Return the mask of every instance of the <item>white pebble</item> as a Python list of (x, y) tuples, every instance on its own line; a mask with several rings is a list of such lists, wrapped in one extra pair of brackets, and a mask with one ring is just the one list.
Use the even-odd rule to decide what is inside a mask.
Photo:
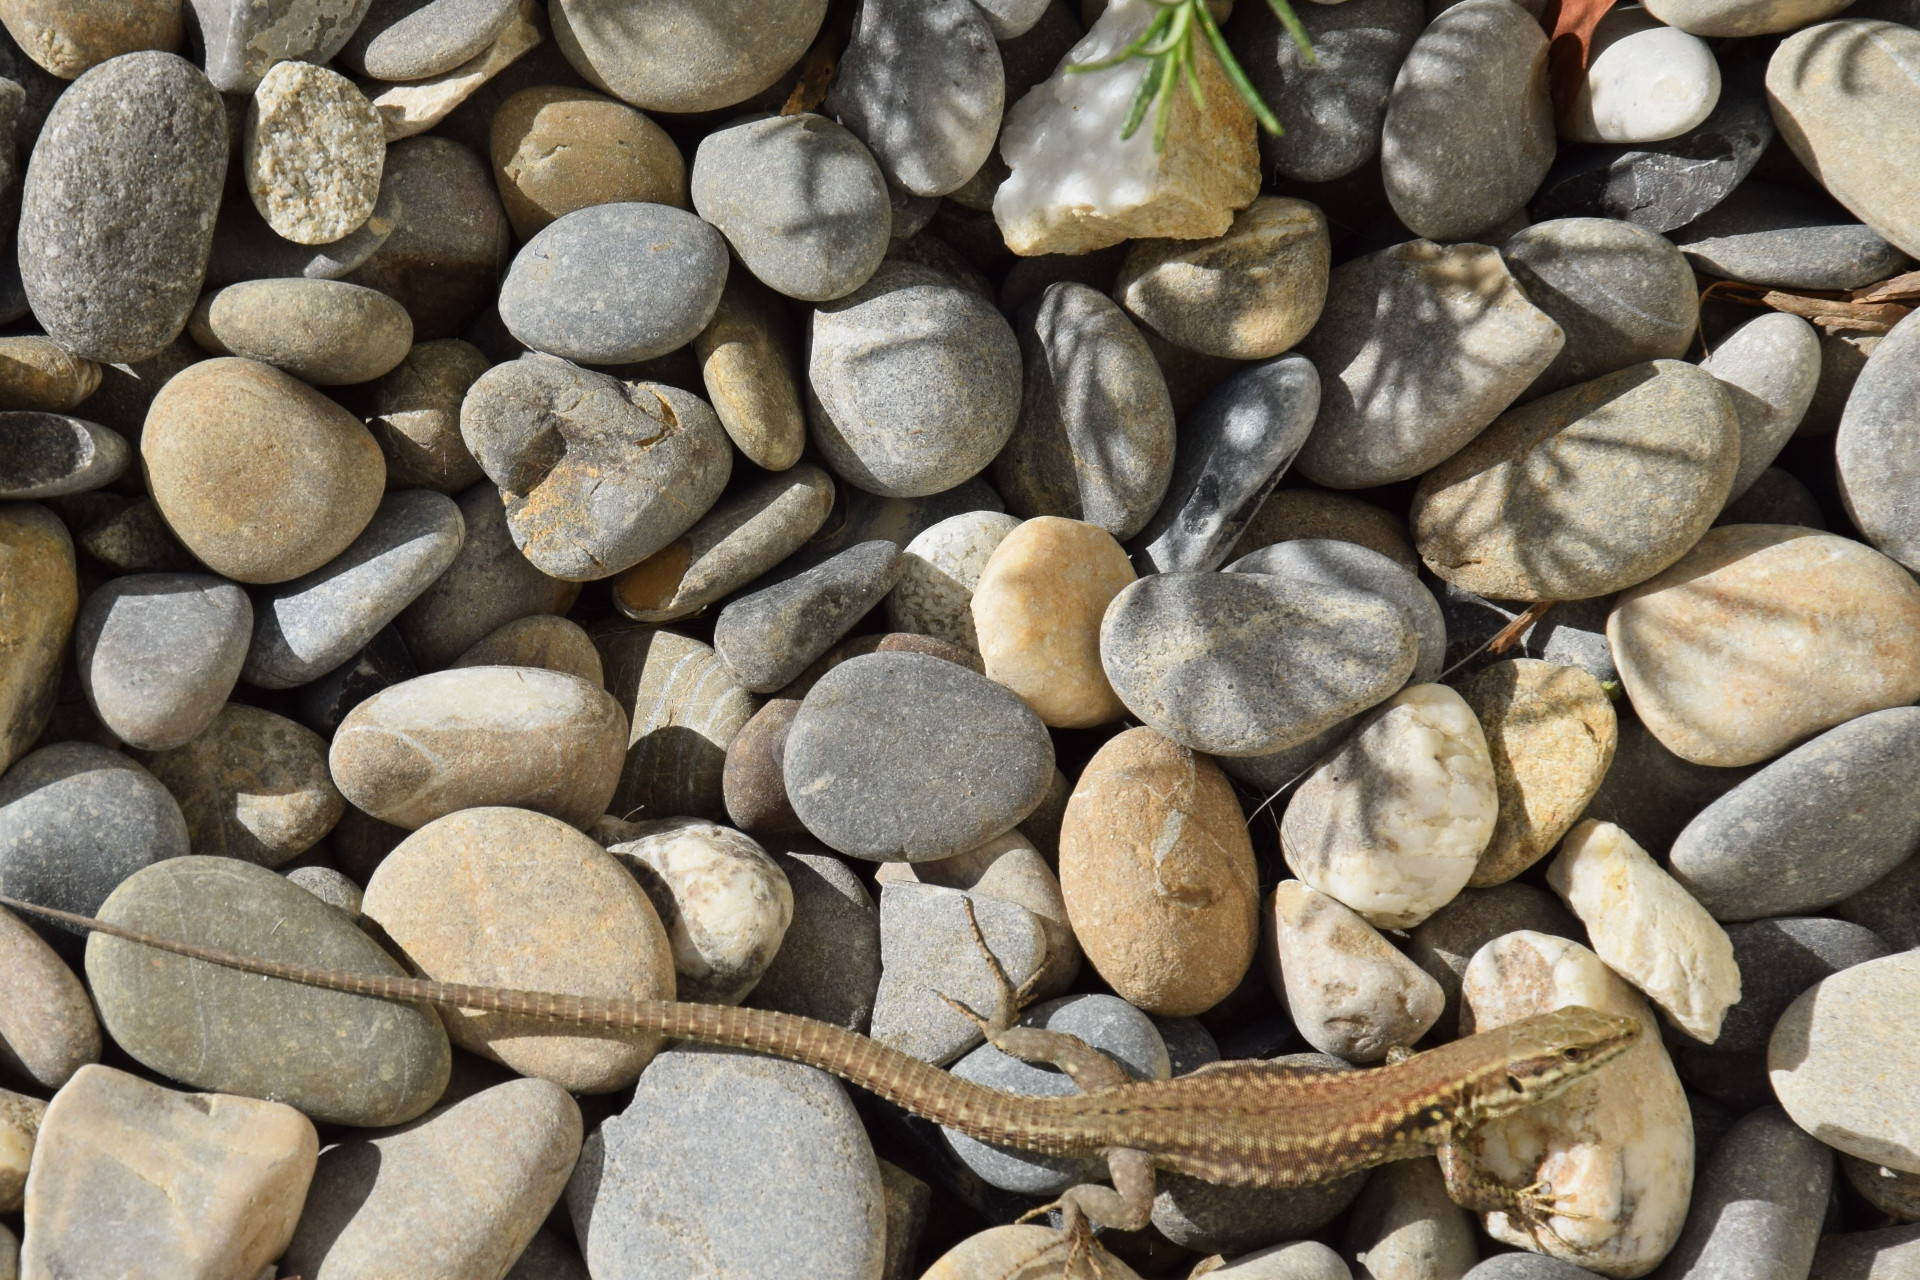
[(1574, 141), (1620, 143), (1650, 142), (1676, 137), (1702, 123), (1715, 107), (1721, 90), (1720, 72), (1711, 50), (1702, 39), (1661, 23), (1639, 6), (1615, 8), (1602, 18), (1592, 37), (1589, 68), (1563, 123), (1561, 136)]

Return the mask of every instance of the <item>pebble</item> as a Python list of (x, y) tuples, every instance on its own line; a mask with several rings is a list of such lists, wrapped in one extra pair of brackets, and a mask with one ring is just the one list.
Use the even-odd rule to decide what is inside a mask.
[[(89, 742), (62, 742), (43, 747), (18, 760), (0, 779), (0, 895), (93, 916), (112, 891), (127, 878), (148, 865), (184, 856), (189, 850), (188, 830), (173, 796), (148, 771), (121, 754)], [(79, 956), (83, 939), (64, 928), (34, 920), (29, 924), (67, 958)]]
[(405, 359), (412, 345), (412, 323), (403, 307), (379, 291), (341, 281), (281, 278), (233, 284), (205, 297), (189, 324), (195, 340), (215, 355), (244, 357), (278, 367), (313, 386), (334, 386), (369, 382), (387, 373)]
[(1141, 240), (1131, 246), (1114, 286), (1114, 297), (1135, 317), (1178, 346), (1207, 355), (1244, 360), (1268, 359), (1292, 348), (1315, 326), (1328, 293), (1330, 242), (1326, 217), (1312, 204), (1294, 198), (1263, 196), (1235, 215), (1232, 226), (1220, 236), (1205, 241)]
[(522, 555), (512, 539), (499, 489), (484, 480), (460, 493), (456, 500), (465, 534), (454, 560), (394, 621), (412, 659), (425, 669), (441, 668), (501, 626), (524, 617), (554, 613), (570, 603), (575, 586), (546, 575)]
[(1920, 1226), (1907, 1225), (1869, 1231), (1823, 1235), (1815, 1250), (1810, 1275), (1818, 1280), (1870, 1280), (1883, 1275), (1901, 1275), (1913, 1266), (1915, 1255), (1920, 1252)]
[[(1662, 360), (1629, 368), (1565, 389), (1505, 414), (1466, 447), (1426, 475), (1415, 494), (1411, 516), (1415, 542), (1429, 568), (1455, 585), (1489, 597), (1512, 600), (1572, 600), (1604, 595), (1645, 581), (1687, 555), (1724, 505), (1739, 460), (1739, 426), (1730, 399), (1711, 375), (1678, 361)], [(1622, 455), (1635, 458), (1633, 467), (1620, 466)]]
[(799, 60), (819, 31), (828, 0), (668, 0), (637, 10), (616, 0), (558, 0), (551, 8), (555, 42), (576, 71), (596, 87), (644, 110), (680, 113), (711, 111), (741, 103), (766, 89)]
[(1871, 930), (1849, 922), (1821, 917), (1784, 917), (1731, 925), (1726, 930), (1742, 975), (1742, 999), (1728, 1010), (1716, 1048), (1735, 1053), (1762, 1052), (1780, 1015), (1806, 988), (1838, 971), (1892, 954), (1892, 948)]
[(839, 852), (862, 859), (920, 861), (960, 853), (1012, 828), (1041, 803), (1052, 775), (1053, 747), (1040, 720), (1012, 691), (948, 661), (914, 653), (876, 653), (841, 663), (811, 688), (787, 736), (783, 769), (787, 793), (806, 828)]
[(1020, 525), (1002, 540), (982, 569), (970, 607), (986, 676), (1018, 693), (1049, 728), (1091, 728), (1119, 719), (1125, 710), (1101, 667), (1100, 620), (1115, 596), (1136, 577), (1125, 553), (1110, 533), (1094, 524), (1044, 515)]
[(1416, 477), (1456, 452), (1484, 429), (1559, 356), (1566, 338), (1558, 323), (1524, 294), (1497, 250), (1484, 245), (1439, 245), (1416, 239), (1343, 264), (1332, 273), (1326, 310), (1300, 349), (1321, 373), (1320, 411), (1299, 458), (1301, 473), (1316, 483), (1342, 489), (1367, 487)]
[(875, 878), (882, 885), (904, 881), (936, 885), (966, 891), (970, 896), (994, 898), (1022, 905), (1039, 920), (1046, 942), (1046, 955), (1030, 994), (1041, 999), (1070, 990), (1080, 971), (1083, 955), (1070, 923), (1059, 881), (1050, 864), (1018, 828), (954, 857), (915, 864), (900, 862), (884, 863)]
[[(1553, 1100), (1477, 1127), (1459, 1148), (1470, 1172), (1514, 1187), (1549, 1181), (1558, 1212), (1547, 1218), (1551, 1232), (1523, 1226), (1504, 1211), (1482, 1215), (1482, 1225), (1496, 1241), (1553, 1256), (1610, 1277), (1644, 1274), (1669, 1252), (1683, 1228), (1693, 1181), (1693, 1133), (1685, 1095), (1660, 1039), (1655, 1017), (1638, 993), (1577, 942), (1519, 931), (1483, 947), (1466, 970), (1462, 1032), (1486, 1029), (1573, 1004), (1637, 1019), (1644, 1028), (1639, 1040), (1599, 1074), (1578, 1082)], [(1527, 1280), (1568, 1280), (1563, 1271)]]
[(357, 924), (361, 921), (363, 893), (361, 887), (342, 872), (327, 866), (303, 863), (281, 872), (287, 879), (347, 916)]
[(1469, 887), (1410, 932), (1405, 939), (1406, 953), (1441, 985), (1448, 1004), (1438, 1025), (1456, 1027), (1462, 981), (1470, 961), (1483, 945), (1518, 929), (1570, 939), (1582, 937), (1582, 926), (1551, 893), (1524, 882), (1509, 882), (1484, 889)]
[(693, 353), (700, 363), (706, 393), (734, 445), (750, 461), (766, 470), (784, 471), (798, 462), (806, 443), (806, 422), (795, 372), (799, 364), (798, 345), (791, 320), (769, 294), (735, 272), (730, 278), (711, 322), (692, 342)]
[(1617, 7), (1602, 17), (1589, 38), (1586, 75), (1579, 83), (1561, 125), (1562, 136), (1576, 141), (1598, 143), (1635, 143), (1661, 141), (1682, 135), (1702, 124), (1717, 103), (1721, 85), (1719, 67), (1705, 41), (1658, 20), (1640, 5)]
[(376, 208), (387, 146), (379, 113), (348, 78), (326, 68), (295, 60), (274, 64), (253, 91), (242, 140), (245, 181), (255, 208), (277, 234), (300, 245), (321, 245), (340, 240), (363, 226)]
[(952, 488), (919, 498), (880, 497), (849, 485), (839, 485), (839, 500), (846, 512), (834, 532), (820, 536), (785, 562), (795, 572), (813, 566), (859, 542), (882, 537), (904, 548), (914, 537), (945, 518), (970, 511), (1004, 511), (1004, 502), (986, 481), (976, 476)]
[(1701, 217), (1671, 233), (1670, 238), (1698, 268), (1714, 276), (1788, 290), (1847, 290), (1864, 287), (1898, 273), (1912, 261), (1828, 197), (1751, 178)]
[(1418, 639), (1410, 617), (1401, 607), (1375, 595), (1255, 573), (1224, 574), (1173, 572), (1146, 577), (1122, 590), (1108, 609), (1101, 628), (1101, 661), (1117, 695), (1132, 714), (1177, 742), (1215, 755), (1263, 755), (1302, 742), (1341, 720), (1381, 701), (1404, 683), (1417, 661)]
[(344, 802), (327, 770), (326, 745), (314, 732), (280, 715), (240, 703), (227, 703), (201, 733), (184, 744), (142, 756), (145, 765), (179, 803), (193, 853), (239, 859), (275, 868), (306, 852), (330, 830), (343, 812)]
[(984, 469), (1009, 439), (1019, 413), (1021, 396), (1020, 348), (1011, 328), (991, 304), (937, 270), (909, 263), (889, 262), (851, 294), (815, 309), (811, 322), (807, 370), (811, 435), (829, 466), (852, 485), (885, 497), (920, 497), (948, 490)]
[(334, 1144), (319, 1158), (298, 1227), (278, 1266), (286, 1273), (366, 1280), (400, 1271), (419, 1280), (452, 1280), (505, 1273), (564, 1192), (582, 1144), (580, 1107), (562, 1088), (539, 1078), (502, 1083), (434, 1112), (403, 1129)]
[(215, 228), (212, 252), (207, 265), (206, 286), (217, 287), (257, 279), (281, 278), (340, 279), (366, 262), (390, 237), (404, 214), (399, 189), (390, 172), (384, 171), (372, 211), (360, 226), (338, 240), (319, 245), (305, 246), (279, 236), (249, 202), (230, 201), (223, 204)]
[(1631, 223), (1605, 218), (1561, 218), (1529, 226), (1507, 238), (1499, 249), (1520, 289), (1563, 331), (1566, 340), (1558, 355), (1527, 390), (1533, 398), (1645, 362), (1684, 357), (1696, 333), (1698, 316), (1697, 288), (1689, 261), (1665, 238)]
[(1221, 382), (1181, 424), (1179, 444), (1165, 500), (1133, 543), (1143, 568), (1160, 574), (1178, 570), (1211, 570), (1222, 564), (1250, 518), (1296, 458), (1313, 426), (1320, 401), (1321, 378), (1306, 357), (1295, 354), (1243, 369)]
[(1444, 618), (1437, 602), (1414, 573), (1384, 555), (1357, 544), (1331, 539), (1295, 539), (1262, 548), (1228, 565), (1228, 572), (1269, 574), (1299, 582), (1334, 587), (1375, 596), (1404, 610), (1410, 617), (1417, 642), (1416, 663), (1408, 680), (1420, 684), (1439, 678), (1448, 646)]
[[(134, 944), (105, 939), (88, 947), (86, 973), (106, 1031), (121, 1048), (155, 1072), (196, 1088), (283, 1100), (316, 1121), (363, 1126), (401, 1124), (424, 1113), (444, 1091), (450, 1068), (447, 1034), (430, 1008), (277, 983), (171, 956), (157, 959)], [(162, 861), (129, 877), (97, 913), (113, 923), (251, 955), (314, 966), (402, 977), (407, 972), (341, 913), (268, 869), (231, 858), (192, 856)]]
[(354, 33), (339, 51), (338, 60), (355, 74), (382, 81), (417, 81), (446, 72), (478, 55), (506, 29), (516, 11), (514, 0), (374, 0)]
[(800, 847), (792, 840), (772, 842), (771, 855), (785, 877), (792, 896), (792, 920), (762, 977), (743, 1002), (746, 1006), (806, 1016), (864, 1034), (869, 1026), (881, 977), (881, 941), (878, 908), (862, 879), (840, 859)]
[[(667, 934), (641, 887), (618, 861), (588, 837), (551, 817), (522, 809), (480, 805), (425, 824), (384, 858), (368, 882), (362, 910), (421, 974), (436, 980), (613, 998), (669, 1000), (675, 992), (673, 958)], [(657, 1038), (639, 1033), (566, 1035), (550, 1020), (465, 1011), (447, 1016), (448, 1033), (459, 1047), (577, 1093), (606, 1093), (631, 1085), (655, 1053)]]
[(711, 1267), (716, 1273), (746, 1276), (792, 1273), (828, 1280), (862, 1280), (879, 1274), (885, 1251), (882, 1182), (873, 1149), (842, 1086), (822, 1070), (744, 1053), (689, 1046), (664, 1051), (646, 1072), (629, 1106), (589, 1136), (567, 1191), (567, 1204), (591, 1274), (611, 1280), (667, 1280)]
[(1210, 1009), (1236, 987), (1251, 964), (1258, 936), (1258, 879), (1247, 831), (1232, 787), (1211, 760), (1144, 727), (1112, 737), (1087, 764), (1069, 801), (1060, 836), (1060, 881), (1069, 917), (1087, 958), (1116, 993), (1147, 1012), (1163, 1016), (1189, 1016)]
[(899, 580), (900, 551), (891, 541), (875, 540), (857, 545), (800, 574), (735, 599), (722, 610), (714, 626), (714, 648), (738, 686), (756, 693), (771, 693), (789, 684), (877, 605)]
[(103, 426), (59, 413), (13, 410), (0, 413), (0, 500), (36, 500), (97, 490), (119, 478), (127, 469), (131, 451), (122, 436)]
[(727, 817), (742, 830), (757, 836), (805, 833), (807, 827), (799, 820), (787, 795), (783, 775), (785, 741), (800, 707), (800, 698), (786, 696), (769, 699), (740, 730), (728, 746), (722, 784)]
[(1819, 982), (1797, 998), (1775, 1024), (1767, 1053), (1768, 1072), (1776, 1096), (1796, 1125), (1838, 1151), (1906, 1173), (1920, 1173), (1920, 1091), (1914, 1088), (1916, 1065), (1913, 1041), (1899, 1018), (1862, 1016), (1866, 1011), (1908, 1008), (1920, 987), (1920, 956), (1904, 952), (1854, 965)]
[(727, 246), (717, 229), (681, 209), (659, 204), (626, 202), (584, 208), (560, 217), (530, 239), (516, 257), (499, 293), (500, 314), (513, 336), (530, 347), (566, 359), (599, 364), (639, 361), (661, 356), (690, 342), (713, 319), (727, 272)]
[(285, 62), (325, 64), (339, 52), (367, 11), (366, 0), (207, 0), (189, 0), (200, 45), (205, 51), (206, 75), (222, 94), (251, 94), (270, 68)]
[(289, 1104), (221, 1094), (178, 1093), (112, 1067), (86, 1066), (48, 1107), (39, 1135), (26, 1207), (21, 1266), (26, 1276), (85, 1275), (212, 1277), (257, 1275), (284, 1250), (295, 1229), (316, 1163), (318, 1137), (312, 1122)]
[(416, 135), (440, 124), (487, 83), (545, 40), (543, 12), (536, 0), (518, 0), (503, 32), (472, 58), (447, 71), (421, 81), (388, 85), (371, 101), (381, 118), (388, 143)]
[(705, 402), (678, 388), (651, 382), (630, 383), (547, 356), (532, 356), (491, 368), (470, 387), (461, 412), (461, 435), (483, 469), (500, 488), (514, 542), (531, 564), (553, 577), (576, 581), (602, 578), (632, 567), (673, 542), (715, 503), (731, 474), (731, 450), (717, 418)]
[(1901, 321), (1875, 348), (1848, 396), (1835, 441), (1839, 491), (1847, 513), (1864, 534), (1868, 542), (1910, 569), (1920, 564), (1920, 519), (1912, 510), (1914, 486), (1920, 482), (1920, 454), (1904, 436), (1902, 424), (1909, 422), (1916, 403), (1912, 383), (1920, 362), (1920, 326)]
[(1416, 574), (1420, 566), (1404, 521), (1383, 509), (1349, 495), (1310, 488), (1288, 488), (1275, 491), (1261, 505), (1226, 558), (1233, 562), (1267, 546), (1298, 539), (1328, 539), (1354, 543), (1380, 553)]
[(54, 340), (38, 336), (0, 337), (0, 409), (67, 412), (98, 390), (102, 377), (100, 365), (72, 354)]
[(416, 342), (457, 336), (493, 299), (511, 252), (510, 229), (487, 163), (468, 149), (446, 138), (424, 137), (388, 146), (384, 182), (391, 185), (402, 212), (397, 226), (375, 252), (345, 278), (381, 291), (401, 302), (413, 320)]
[(1267, 976), (1299, 1032), (1315, 1049), (1352, 1063), (1379, 1063), (1394, 1047), (1409, 1048), (1435, 1024), (1446, 1002), (1440, 984), (1403, 955), (1353, 910), (1297, 880), (1284, 880), (1270, 894), (1264, 910), (1263, 946)]
[(75, 625), (75, 657), (81, 686), (90, 707), (108, 729), (129, 746), (153, 751), (180, 746), (200, 734), (213, 722), (240, 675), (254, 615), (245, 591), (210, 574), (134, 574), (110, 580), (90, 596)]
[(377, 633), (364, 648), (334, 670), (302, 687), (293, 696), (296, 717), (314, 731), (330, 736), (349, 711), (375, 693), (420, 674), (396, 628), (390, 626)]
[(627, 721), (613, 695), (575, 676), (523, 667), (471, 667), (425, 675), (381, 691), (352, 710), (334, 734), (329, 757), (334, 778), (347, 798), (358, 808), (395, 825), (415, 829), (444, 815), (481, 805), (515, 804), (584, 828), (606, 812), (620, 776), (627, 739)]
[(1837, 723), (1920, 698), (1920, 588), (1895, 562), (1849, 539), (1790, 526), (1739, 525), (1710, 530), (1696, 547), (1667, 571), (1622, 594), (1608, 622), (1608, 633), (1626, 691), (1640, 717), (1669, 750), (1691, 762), (1725, 767), (1761, 762)]
[(7, 974), (0, 991), (0, 1070), (43, 1090), (57, 1091), (84, 1066), (101, 1058), (101, 1031), (88, 994), (71, 968), (29, 925), (10, 911), (0, 910), (0, 973)]
[(1047, 934), (1039, 917), (1021, 905), (991, 895), (974, 895), (941, 886), (895, 880), (881, 883), (879, 913), (881, 976), (873, 1004), (870, 1035), (877, 1041), (939, 1066), (949, 1063), (983, 1042), (980, 1027), (941, 1000), (937, 992), (990, 1016), (1017, 1011), (1003, 1008), (1004, 996), (968, 920), (967, 903), (993, 957), (1016, 986), (1031, 979), (1047, 962)]
[(1730, 37), (1762, 35), (1794, 30), (1827, 19), (1848, 6), (1832, 0), (1653, 0), (1648, 11), (1659, 20), (1683, 31), (1706, 37)]
[(1363, 1280), (1457, 1280), (1473, 1272), (1479, 1252), (1471, 1215), (1451, 1201), (1437, 1163), (1415, 1159), (1396, 1162), (1376, 1169), (1360, 1194), (1343, 1242)]
[(183, 571), (195, 567), (195, 562), (174, 537), (150, 499), (142, 498), (128, 503), (104, 519), (80, 530), (76, 540), (80, 548), (111, 568), (124, 573), (155, 571)]
[(0, 1212), (15, 1213), (22, 1208), (24, 1187), (30, 1165), (32, 1150), (47, 1104), (38, 1099), (0, 1088)]
[(885, 601), (888, 623), (897, 630), (925, 634), (978, 654), (979, 644), (970, 604), (982, 571), (1001, 542), (1023, 523), (1020, 518), (1000, 511), (982, 510), (946, 517), (915, 535), (906, 545), (901, 558), (901, 575)]
[(1064, 66), (1110, 59), (1140, 38), (1159, 10), (1147, 0), (1113, 0), (1047, 78), (1006, 109), (999, 152), (1012, 171), (993, 196), (993, 214), (1006, 246), (1021, 256), (1084, 253), (1139, 238), (1206, 239), (1227, 233), (1235, 213), (1260, 195), (1260, 169), (1255, 122), (1213, 58), (1195, 58), (1195, 70), (1206, 106), (1178, 94), (1172, 99), (1165, 148), (1156, 150), (1150, 127), (1121, 140), (1120, 129), (1147, 68), (1133, 61), (1102, 75), (1075, 75)]
[(79, 602), (74, 547), (64, 524), (43, 506), (31, 503), (0, 503), (0, 634), (8, 638), (9, 660), (0, 667), (0, 773), (24, 754), (47, 726), (60, 688), (63, 665)]
[(360, 423), (331, 400), (277, 368), (251, 360), (229, 357), (200, 362), (175, 376), (155, 399), (139, 446), (154, 501), (179, 540), (212, 570), (245, 583), (283, 583), (319, 568), (347, 548), (373, 518), (381, 497), (385, 469), (376, 443)]
[(605, 668), (607, 690), (618, 700), (630, 723), (626, 761), (608, 811), (632, 817), (700, 816), (722, 821), (727, 815), (723, 794), (723, 772), (729, 745), (758, 708), (757, 699), (734, 683), (711, 647), (672, 631), (622, 626), (594, 634)]
[(1920, 1175), (1907, 1174), (1848, 1155), (1841, 1155), (1839, 1164), (1850, 1185), (1875, 1208), (1897, 1221), (1910, 1223), (1920, 1219)]
[(502, 202), (516, 234), (526, 241), (559, 217), (596, 204), (646, 202), (685, 208), (688, 204), (686, 163), (672, 139), (648, 117), (622, 103), (586, 90), (550, 84), (521, 89), (498, 107), (491, 120), (489, 151)]
[(591, 639), (579, 625), (567, 619), (548, 615), (538, 615), (513, 621), (485, 637), (449, 665), (454, 668), (493, 666), (532, 667), (574, 676), (593, 685), (604, 687), (602, 660)]
[(183, 34), (179, 4), (157, 0), (127, 0), (101, 5), (74, 4), (56, 0), (9, 0), (0, 6), (0, 20), (21, 51), (59, 78), (70, 81), (89, 69), (118, 56), (144, 50), (173, 50), (181, 47)]
[(1052, 1227), (1016, 1224), (993, 1227), (965, 1238), (945, 1253), (921, 1276), (921, 1280), (1142, 1280), (1137, 1272), (1106, 1251), (1096, 1240), (1086, 1256), (1064, 1261), (1060, 1233)]
[(1164, 379), (1145, 339), (1120, 307), (1099, 290), (1072, 281), (1049, 285), (1034, 305), (1019, 314), (1016, 327), (1024, 358), (1022, 403), (1014, 432), (993, 466), (993, 480), (1015, 512), (1026, 517), (1057, 516), (1088, 522), (1123, 540), (1141, 531), (1165, 496), (1175, 458), (1175, 414)]
[(788, 297), (817, 302), (845, 296), (865, 282), (879, 266), (890, 240), (890, 203), (879, 165), (858, 137), (832, 120), (810, 113), (752, 118), (714, 131), (702, 141), (694, 159), (690, 190), (698, 214), (719, 229), (743, 264), (763, 283)]
[(1737, 501), (1767, 469), (1799, 425), (1814, 394), (1821, 367), (1819, 338), (1812, 326), (1798, 316), (1772, 312), (1747, 323), (1723, 339), (1701, 366), (1714, 374), (1726, 390), (1735, 410), (1741, 436), (1739, 465), (1728, 502)]
[(623, 840), (608, 849), (638, 881), (660, 916), (672, 947), (679, 1000), (711, 1004), (740, 1004), (750, 994), (779, 950), (794, 913), (794, 896), (782, 870), (759, 844), (738, 830), (697, 819), (673, 818), (635, 824)]
[[(1388, 198), (1401, 221), (1418, 235), (1441, 241), (1458, 241), (1486, 231), (1520, 211), (1548, 171), (1555, 154), (1553, 116), (1546, 80), (1547, 39), (1532, 15), (1512, 0), (1466, 0), (1443, 11), (1417, 38), (1395, 77), (1383, 125), (1381, 168)], [(1463, 72), (1456, 49), (1471, 46), (1481, 55)]]
[(35, 145), (22, 188), (19, 246), (26, 297), (45, 332), (77, 355), (104, 363), (142, 360), (161, 350), (180, 333), (199, 293), (227, 161), (226, 116), (219, 96), (197, 67), (170, 53), (142, 51), (112, 58), (60, 96)]
[(1481, 725), (1487, 742), (1500, 809), (1494, 831), (1468, 882), (1477, 889), (1511, 881), (1551, 850), (1581, 816), (1608, 774), (1619, 738), (1617, 715), (1601, 683), (1582, 669), (1523, 657), (1496, 663), (1464, 682), (1459, 690)]

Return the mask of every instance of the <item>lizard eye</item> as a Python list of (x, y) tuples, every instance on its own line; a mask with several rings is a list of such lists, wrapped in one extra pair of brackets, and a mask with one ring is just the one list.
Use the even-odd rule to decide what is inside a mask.
[(1562, 1057), (1569, 1062), (1579, 1062), (1585, 1057), (1585, 1051), (1578, 1047), (1569, 1047), (1563, 1050)]
[(1515, 1093), (1524, 1093), (1525, 1091), (1522, 1083), (1516, 1076), (1510, 1075), (1507, 1078), (1507, 1084), (1511, 1091)]

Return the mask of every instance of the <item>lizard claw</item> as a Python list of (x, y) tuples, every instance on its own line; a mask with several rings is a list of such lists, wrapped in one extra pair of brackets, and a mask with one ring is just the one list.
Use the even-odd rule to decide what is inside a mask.
[(1554, 1217), (1581, 1222), (1592, 1216), (1559, 1207), (1551, 1183), (1544, 1180), (1513, 1190), (1511, 1212), (1537, 1244), (1542, 1230), (1567, 1251), (1578, 1253), (1581, 1247), (1567, 1239), (1553, 1224)]

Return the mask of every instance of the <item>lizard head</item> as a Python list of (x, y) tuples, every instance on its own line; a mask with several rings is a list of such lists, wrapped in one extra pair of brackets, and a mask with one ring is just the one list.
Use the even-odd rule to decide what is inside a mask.
[(1460, 1101), (1469, 1124), (1496, 1118), (1551, 1099), (1634, 1045), (1644, 1029), (1635, 1018), (1601, 1012), (1582, 1006), (1570, 1006), (1524, 1019), (1471, 1037), (1485, 1049)]

